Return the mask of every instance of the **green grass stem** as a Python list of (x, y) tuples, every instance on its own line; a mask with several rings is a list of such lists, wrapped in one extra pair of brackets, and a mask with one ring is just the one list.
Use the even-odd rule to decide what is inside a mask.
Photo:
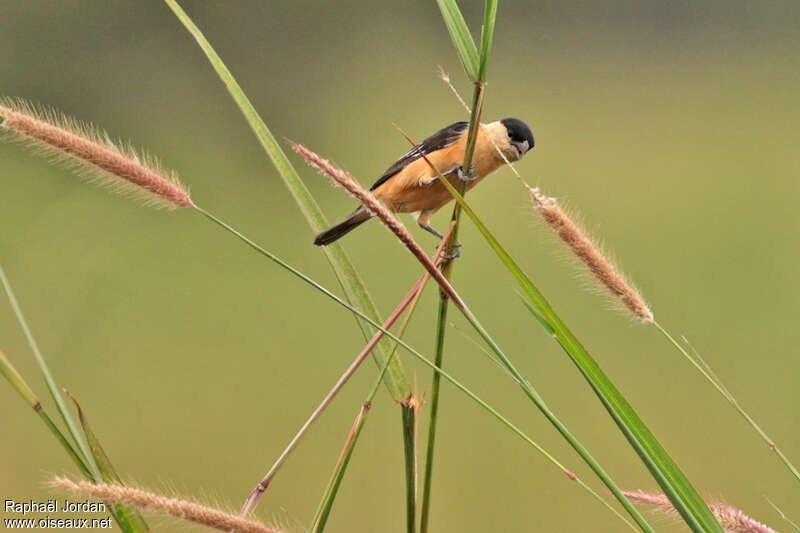
[[(672, 502), (676, 509), (693, 531), (700, 533), (707, 531), (721, 533), (722, 529), (705, 503), (671, 457), (574, 335), (563, 322), (543, 295), (483, 223), (459, 193), (430, 162), (427, 157), (423, 156), (439, 175), (439, 179), (477, 227), (501, 261), (511, 273), (546, 322), (550, 325), (548, 329), (577, 366), (641, 459)], [(641, 516), (619, 490), (608, 486), (629, 512), (634, 511)], [(586, 461), (589, 452), (576, 449)], [(607, 477), (593, 467), (602, 479)]]
[[(425, 464), (421, 502), (420, 533), (427, 533), (430, 511), (430, 505), (435, 442), (438, 418), (441, 375), (435, 371), (432, 378), (430, 407), (430, 418), (428, 432)], [(437, 320), (436, 339), (436, 346), (434, 363), (438, 368), (443, 368), (443, 358), (448, 306), (448, 297), (440, 296)]]
[(696, 353), (696, 357), (692, 357), (685, 349), (658, 321), (652, 323), (656, 328), (714, 387), (737, 411), (752, 427), (776, 454), (796, 479), (800, 480), (800, 473), (794, 465), (760, 426), (741, 406), (734, 396), (721, 381), (703, 359)]
[[(0, 264), (0, 277), (13, 310), (23, 330), (38, 364), (45, 378), (47, 386), (72, 437), (79, 448), (80, 453), (75, 449), (49, 416), (44, 411), (38, 399), (19, 374), (5, 357), (0, 357), (0, 370), (13, 386), (28, 401), (37, 413), (84, 475), (91, 481), (98, 483), (104, 480), (104, 469), (95, 453), (98, 448), (102, 450), (97, 439), (89, 431), (81, 434), (69, 412), (29, 326), (24, 316), (8, 279)], [(114, 503), (111, 512), (121, 529), (127, 533), (148, 532), (149, 528), (138, 512), (122, 504)]]
[[(644, 531), (650, 532), (654, 531), (641, 514), (624, 495), (618, 486), (592, 455), (568, 429), (564, 423), (552, 412), (543, 399), (530, 382), (524, 378), (513, 363), (494, 340), (459, 296), (454, 291), (447, 281), (434, 276), (442, 288), (454, 292), (449, 292), (451, 298), (467, 320), (517, 382), (523, 391), (544, 415), (610, 490)], [(421, 154), (438, 175), (440, 180), (454, 196), (467, 214), (472, 217), (474, 214), (458, 192), (430, 161), (425, 154)], [(400, 130), (413, 147), (416, 143)]]
[(48, 389), (56, 404), (58, 410), (72, 438), (77, 445), (83, 460), (89, 471), (93, 480), (100, 481), (102, 476), (95, 460), (77, 425), (69, 412), (60, 390), (56, 384), (31, 330), (24, 316), (8, 279), (1, 264), (0, 266), (0, 279), (5, 289), (9, 301), (15, 315), (18, 320), (45, 380)]
[[(333, 472), (314, 517), (310, 529), (311, 533), (321, 533), (325, 526), (349, 462), (362, 430), (383, 377), (388, 367), (388, 363), (395, 355), (398, 344), (395, 343), (389, 357), (379, 373), (376, 380), (355, 420), (342, 452)], [(430, 277), (426, 272), (397, 308), (408, 302), (406, 315), (398, 330), (397, 337), (402, 337), (414, 312), (425, 284)]]
[[(197, 26), (175, 0), (165, 0), (166, 4), (195, 39), (242, 113), (284, 182), (314, 233), (318, 233), (327, 227), (328, 223), (316, 201), (289, 161), (285, 153), (230, 71)], [(344, 292), (346, 299), (364, 311), (373, 321), (380, 322), (378, 310), (356, 269), (339, 243), (333, 243), (322, 249)], [(394, 399), (400, 403), (411, 395), (411, 389), (399, 359), (390, 357), (390, 344), (384, 338), (372, 353), (377, 364), (380, 368), (388, 359), (390, 368), (383, 375), (387, 388)], [(356, 319), (365, 339), (371, 338), (370, 329), (365, 321)]]
[[(175, 0), (164, 0), (168, 6), (197, 42), (243, 115), (290, 192), (313, 232), (319, 232), (327, 227), (328, 223), (317, 203), (271, 132), (229, 70), (197, 26)], [(361, 278), (340, 244), (334, 243), (326, 247), (322, 248), (348, 300), (361, 309), (374, 320), (380, 322), (378, 311)], [(412, 392), (400, 361), (394, 358), (385, 376), (386, 385), (395, 400), (400, 402)], [(391, 344), (385, 339), (373, 352), (373, 357), (380, 368), (387, 359)], [(366, 340), (371, 337), (370, 328), (362, 319), (356, 319)]]
[[(219, 218), (198, 206), (194, 206), (195, 210), (216, 224), (237, 237), (254, 250), (272, 261), (353, 313), (358, 315), (375, 329), (383, 331), (385, 336), (391, 339), (433, 370), (439, 373), (459, 390), (519, 436), (547, 459), (580, 485), (624, 521), (630, 525), (628, 521), (615, 509), (608, 504), (603, 498), (565, 467), (543, 448), (496, 410), (453, 377), (437, 366), (430, 360), (417, 351), (400, 338), (383, 327), (364, 313), (317, 282), (259, 245)], [(648, 525), (645, 531), (652, 532)]]
[(4, 354), (0, 351), (0, 372), (6, 379), (12, 387), (36, 413), (61, 445), (79, 469), (86, 477), (91, 479), (91, 475), (85, 463), (80, 455), (45, 411), (37, 396), (14, 367)]
[(768, 502), (779, 515), (785, 521), (791, 526), (794, 531), (800, 533), (800, 527), (787, 516), (777, 505), (768, 498), (765, 497)]

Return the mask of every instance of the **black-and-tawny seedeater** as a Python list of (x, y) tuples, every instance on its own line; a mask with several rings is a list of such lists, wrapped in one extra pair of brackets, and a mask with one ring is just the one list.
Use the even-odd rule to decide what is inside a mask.
[[(392, 212), (405, 213), (416, 213), (417, 223), (423, 228), (441, 238), (442, 234), (432, 228), (429, 224), (431, 216), (444, 205), (453, 199), (444, 185), (438, 182), (438, 176), (420, 154), (424, 154), (437, 169), (459, 190), (458, 180), (466, 181), (468, 190), (506, 162), (496, 149), (500, 149), (510, 163), (517, 161), (534, 146), (534, 138), (530, 129), (523, 121), (513, 118), (508, 118), (499, 121), (480, 125), (474, 151), (472, 172), (468, 175), (461, 168), (464, 157), (468, 132), (468, 122), (458, 122), (446, 127), (427, 138), (389, 167), (371, 188), (372, 194)], [(327, 245), (353, 230), (372, 216), (362, 205), (344, 220), (316, 236), (314, 245)]]

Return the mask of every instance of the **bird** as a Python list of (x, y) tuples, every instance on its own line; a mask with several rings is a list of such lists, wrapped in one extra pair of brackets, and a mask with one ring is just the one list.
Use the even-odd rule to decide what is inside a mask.
[[(467, 191), (507, 162), (516, 162), (534, 147), (534, 137), (528, 125), (520, 119), (507, 118), (493, 122), (479, 125), (470, 171), (466, 173), (462, 168), (467, 141), (469, 126), (465, 121), (456, 122), (429, 136), (401, 157), (382, 174), (370, 189), (376, 198), (394, 213), (414, 213), (418, 226), (441, 239), (444, 235), (430, 225), (431, 216), (453, 198), (421, 153), (457, 188), (459, 181), (466, 182)], [(315, 236), (314, 245), (321, 246), (331, 244), (374, 216), (364, 206), (360, 206), (343, 220)]]

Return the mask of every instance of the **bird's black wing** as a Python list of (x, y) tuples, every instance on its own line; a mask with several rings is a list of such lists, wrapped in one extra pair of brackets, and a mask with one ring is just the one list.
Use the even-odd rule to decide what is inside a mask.
[(385, 171), (375, 183), (370, 190), (374, 190), (407, 166), (421, 157), (420, 152), (426, 155), (441, 149), (457, 141), (463, 132), (468, 127), (468, 123), (464, 121), (460, 121), (450, 125), (442, 129), (424, 140), (418, 145), (404, 155)]

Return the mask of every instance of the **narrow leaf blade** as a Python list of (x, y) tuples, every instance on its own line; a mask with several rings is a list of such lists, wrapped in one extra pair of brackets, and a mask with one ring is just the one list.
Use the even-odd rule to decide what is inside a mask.
[(712, 532), (723, 533), (721, 528), (706, 504), (674, 461), (584, 347), (558, 316), (544, 296), (483, 223), (454, 187), (446, 179), (441, 181), (487, 241), (496, 254), (518, 282), (525, 293), (544, 319), (542, 323), (551, 325), (555, 338), (580, 370), (629, 442), (691, 529), (697, 533)]
[(480, 51), (478, 73), (477, 77), (479, 82), (485, 82), (488, 62), (491, 52), (496, 18), (498, 6), (498, 0), (487, 0), (485, 4), (484, 13), (484, 19), (481, 32)]
[(478, 81), (478, 54), (476, 46), (460, 10), (454, 0), (436, 0), (447, 28), (462, 64), (469, 79), (474, 82)]
[[(121, 485), (123, 484), (115, 470), (96, 435), (91, 428), (83, 410), (75, 397), (71, 393), (65, 392), (74, 404), (77, 410), (80, 424), (86, 437), (91, 451), (99, 468), (105, 483)], [(128, 533), (137, 533), (150, 531), (149, 527), (137, 510), (121, 503), (112, 502), (112, 513), (122, 530)]]
[[(199, 29), (175, 0), (164, 0), (197, 42), (229, 92), (275, 167), (314, 232), (320, 232), (329, 225), (320, 208), (275, 138), (229, 70)], [(348, 300), (376, 322), (381, 322), (376, 306), (354, 266), (339, 243), (333, 243), (323, 249)], [(395, 400), (401, 401), (410, 395), (411, 389), (402, 366), (398, 358), (392, 358), (384, 382)], [(372, 353), (376, 363), (380, 366), (386, 361), (391, 350), (391, 343), (384, 338)], [(366, 340), (373, 335), (374, 331), (366, 321), (356, 318)]]

